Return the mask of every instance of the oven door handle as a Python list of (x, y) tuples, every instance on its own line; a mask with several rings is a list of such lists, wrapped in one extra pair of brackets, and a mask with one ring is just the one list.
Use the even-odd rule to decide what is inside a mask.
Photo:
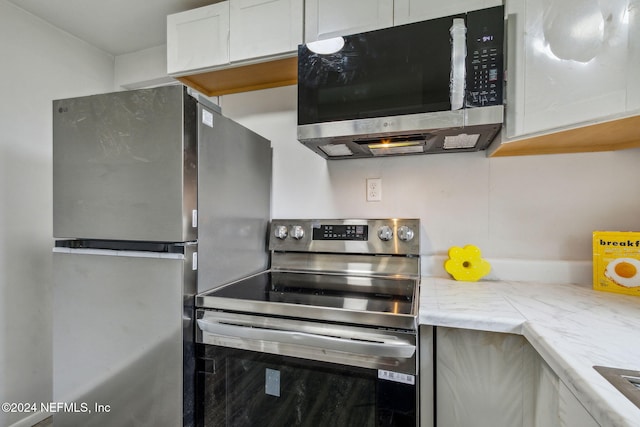
[(416, 351), (415, 345), (391, 338), (383, 341), (381, 339), (369, 340), (364, 337), (358, 340), (303, 332), (235, 325), (224, 322), (213, 322), (208, 320), (198, 319), (197, 322), (201, 330), (210, 334), (227, 337), (261, 341), (268, 341), (298, 345), (317, 348), (371, 356), (410, 359)]

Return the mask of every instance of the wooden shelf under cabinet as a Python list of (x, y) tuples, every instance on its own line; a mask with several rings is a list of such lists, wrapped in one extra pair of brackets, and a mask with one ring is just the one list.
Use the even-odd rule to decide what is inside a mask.
[(556, 132), (508, 142), (504, 142), (491, 153), (489, 157), (528, 155), (566, 153), (588, 152), (609, 151), (640, 147), (640, 115), (624, 118)]
[(291, 57), (263, 62), (236, 66), (185, 76), (175, 77), (181, 82), (197, 90), (207, 96), (216, 96), (249, 91), (297, 84), (297, 57)]

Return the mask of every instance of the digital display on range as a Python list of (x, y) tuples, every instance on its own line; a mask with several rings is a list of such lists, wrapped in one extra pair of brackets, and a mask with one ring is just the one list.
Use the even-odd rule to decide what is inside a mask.
[(368, 241), (368, 225), (320, 225), (313, 228), (313, 240), (329, 240), (352, 241)]

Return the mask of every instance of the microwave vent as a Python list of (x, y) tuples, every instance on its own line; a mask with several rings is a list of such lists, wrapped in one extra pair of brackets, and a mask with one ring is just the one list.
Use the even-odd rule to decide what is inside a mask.
[(446, 136), (444, 137), (443, 150), (458, 149), (462, 149), (475, 148), (480, 137), (480, 134), (471, 134), (461, 133), (461, 134)]
[(331, 157), (352, 156), (353, 154), (352, 150), (345, 144), (329, 144), (325, 145), (319, 146), (319, 147), (327, 156)]

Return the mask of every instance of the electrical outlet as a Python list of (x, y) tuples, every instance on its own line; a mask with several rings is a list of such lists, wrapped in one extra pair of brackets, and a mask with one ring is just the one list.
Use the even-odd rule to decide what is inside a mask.
[(373, 201), (382, 201), (382, 182), (381, 178), (366, 178), (366, 200), (370, 202)]

